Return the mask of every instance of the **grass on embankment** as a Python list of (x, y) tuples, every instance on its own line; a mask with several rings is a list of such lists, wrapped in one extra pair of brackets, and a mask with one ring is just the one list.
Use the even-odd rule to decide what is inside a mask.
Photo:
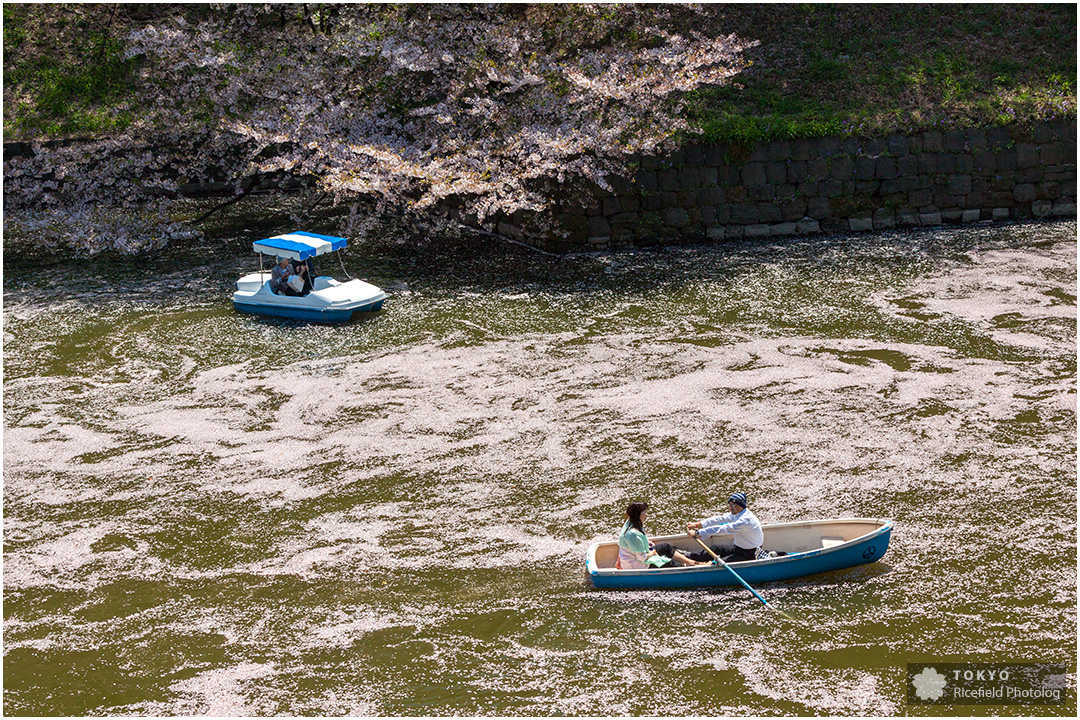
[[(752, 64), (728, 86), (692, 92), (688, 115), (709, 141), (751, 144), (771, 139), (829, 135), (878, 135), (894, 132), (912, 132), (932, 127), (985, 126), (1076, 116), (1076, 6), (1072, 4), (942, 5), (717, 4), (704, 6), (705, 17), (666, 5), (673, 31), (735, 34), (762, 43), (746, 53)], [(4, 133), (7, 140), (104, 134), (124, 128), (139, 116), (134, 79), (139, 60), (125, 60), (123, 39), (131, 28), (162, 22), (167, 14), (182, 14), (191, 22), (218, 10), (198, 5), (9, 4), (4, 4)], [(541, 18), (558, 36), (555, 52), (571, 55), (598, 39), (588, 36), (588, 9), (577, 6), (549, 6), (521, 16)], [(281, 15), (304, 13), (308, 6), (282, 6)]]
[(764, 140), (829, 135), (877, 135), (937, 128), (990, 126), (1076, 116), (1076, 6), (1072, 4), (942, 5), (859, 4), (855, 5), (754, 5), (712, 5), (715, 26), (762, 43), (746, 53), (752, 64), (731, 86), (699, 90), (691, 99), (691, 116), (710, 141), (752, 143)]

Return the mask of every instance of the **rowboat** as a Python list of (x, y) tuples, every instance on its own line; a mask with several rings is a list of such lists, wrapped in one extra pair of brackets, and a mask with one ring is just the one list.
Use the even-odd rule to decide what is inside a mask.
[(338, 251), (347, 245), (347, 239), (301, 231), (297, 231), (253, 242), (253, 249), (260, 257), (260, 272), (242, 276), (236, 283), (237, 288), (232, 297), (234, 309), (243, 312), (325, 323), (346, 322), (356, 313), (374, 312), (380, 310), (386, 297), (385, 293), (378, 287), (357, 279), (341, 282), (329, 276), (312, 277), (311, 291), (302, 296), (275, 294), (270, 287), (271, 272), (262, 270), (263, 255), (300, 261)]
[[(891, 520), (853, 518), (762, 525), (764, 537), (763, 549), (787, 554), (750, 561), (731, 563), (732, 568), (749, 584), (787, 580), (873, 562), (881, 558), (887, 550), (893, 525)], [(586, 552), (586, 570), (595, 587), (609, 589), (651, 589), (738, 585), (738, 580), (726, 569), (717, 565), (639, 569), (617, 569), (618, 547), (617, 540), (593, 543)], [(693, 538), (683, 534), (650, 538), (655, 543), (668, 542), (685, 553), (702, 549)], [(716, 534), (708, 538), (708, 544), (732, 544), (732, 535)]]

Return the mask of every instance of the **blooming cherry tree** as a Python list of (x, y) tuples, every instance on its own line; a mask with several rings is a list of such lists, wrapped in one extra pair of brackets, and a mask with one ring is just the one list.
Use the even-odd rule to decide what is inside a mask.
[(298, 6), (222, 5), (193, 23), (179, 15), (132, 30), (126, 38), (128, 56), (139, 60), (136, 82), (141, 119), (120, 134), (76, 143), (36, 144), (32, 153), (5, 159), (5, 210), (9, 218), (58, 242), (94, 250), (106, 247), (132, 252), (190, 233), (193, 229), (169, 220), (170, 200), (210, 183), (239, 195), (249, 190), (254, 178), (301, 178), (348, 206), (352, 232), (374, 203), (374, 211), (428, 215), (451, 206), (475, 222), (525, 212), (538, 222), (550, 217), (554, 201), (591, 184), (608, 189), (608, 177), (624, 173), (633, 157), (657, 152), (677, 134), (691, 132), (681, 113), (684, 94), (700, 86), (725, 83), (742, 68), (740, 53), (750, 45), (732, 36), (693, 30), (706, 25), (708, 9), (679, 6), (317, 6), (302, 16)]

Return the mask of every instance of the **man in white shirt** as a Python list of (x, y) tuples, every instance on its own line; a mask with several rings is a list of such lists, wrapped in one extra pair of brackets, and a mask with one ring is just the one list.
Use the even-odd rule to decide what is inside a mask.
[[(687, 534), (704, 538), (717, 534), (730, 534), (734, 536), (734, 544), (709, 544), (713, 551), (726, 562), (739, 562), (756, 559), (756, 554), (763, 542), (763, 534), (760, 521), (756, 517), (747, 507), (747, 499), (745, 493), (737, 492), (729, 496), (728, 505), (729, 512), (718, 516), (687, 524)], [(704, 550), (693, 552), (682, 551), (682, 556), (692, 562), (680, 564), (710, 564), (713, 560), (713, 556)], [(670, 558), (674, 556), (677, 548), (667, 543), (659, 543), (654, 548), (656, 553)]]
[[(715, 534), (729, 534), (733, 536), (733, 544), (725, 544), (709, 545), (725, 562), (738, 562), (756, 559), (756, 555), (763, 542), (763, 534), (760, 521), (747, 507), (747, 496), (741, 492), (737, 492), (728, 497), (728, 513), (687, 524), (687, 534), (704, 539)], [(706, 560), (712, 558), (704, 551), (686, 555), (695, 560)]]

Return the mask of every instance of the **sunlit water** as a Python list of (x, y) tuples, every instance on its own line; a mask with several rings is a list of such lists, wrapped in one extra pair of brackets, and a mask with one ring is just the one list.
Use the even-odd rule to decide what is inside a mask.
[[(939, 714), (957, 709), (907, 706), (905, 664), (920, 661), (1047, 661), (1068, 663), (1070, 694), (1064, 706), (992, 709), (995, 713), (1076, 715), (1076, 224), (1068, 222), (783, 241), (556, 258), (492, 241), (452, 249), (373, 242), (350, 250), (347, 269), (389, 290), (383, 313), (342, 326), (314, 326), (237, 314), (228, 302), (234, 280), (254, 263), (247, 235), (154, 259), (45, 263), (4, 258), (4, 713), (13, 714), (747, 715), (752, 714)], [(837, 517), (891, 517), (897, 526), (887, 555), (872, 565), (757, 588), (801, 622), (771, 614), (742, 589), (618, 592), (592, 590), (582, 560), (588, 543), (614, 537), (628, 500), (648, 499), (651, 531), (663, 535), (719, 510), (737, 488), (765, 523)]]

